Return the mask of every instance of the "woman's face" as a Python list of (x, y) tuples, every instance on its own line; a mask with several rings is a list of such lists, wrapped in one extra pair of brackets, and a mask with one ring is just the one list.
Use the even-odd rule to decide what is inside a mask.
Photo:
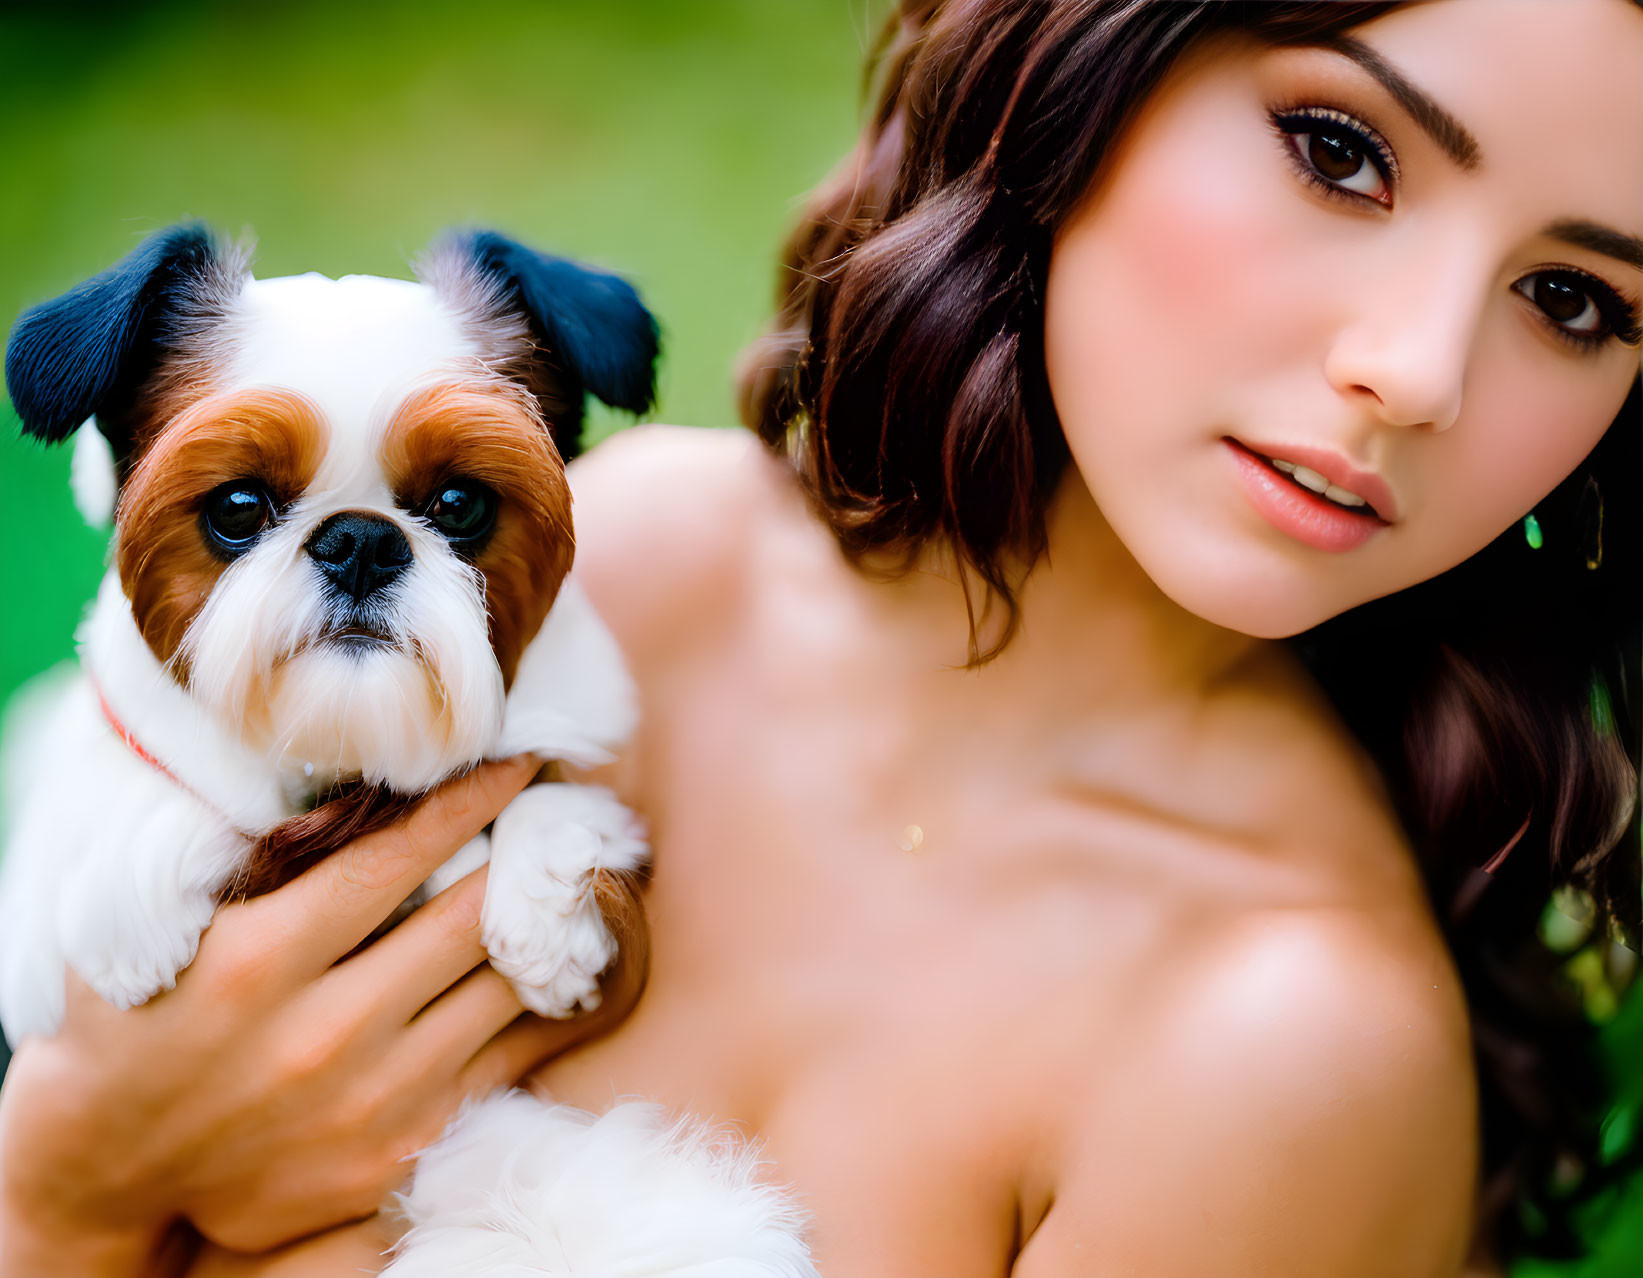
[(1117, 535), (1166, 595), (1208, 620), (1257, 636), (1291, 635), (1358, 604), (1428, 579), (1467, 558), (1524, 515), (1587, 455), (1613, 419), (1639, 369), (1638, 325), (1643, 268), (1643, 10), (1629, 0), (1445, 0), (1406, 7), (1356, 29), (1339, 48), (1272, 48), (1229, 37), (1190, 55), (1151, 99), (1054, 245), (1046, 301), (1046, 360), (1051, 390), (1078, 470)]

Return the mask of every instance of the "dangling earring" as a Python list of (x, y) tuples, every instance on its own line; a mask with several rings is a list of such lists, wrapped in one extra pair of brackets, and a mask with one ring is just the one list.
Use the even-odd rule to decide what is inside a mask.
[(1530, 548), (1537, 550), (1543, 545), (1543, 537), (1541, 528), (1535, 515), (1532, 511), (1524, 518), (1523, 527), (1526, 541)]
[(1578, 520), (1581, 531), (1586, 566), (1587, 570), (1596, 570), (1601, 565), (1603, 556), (1602, 531), (1604, 509), (1600, 489), (1594, 476), (1588, 474), (1580, 499)]

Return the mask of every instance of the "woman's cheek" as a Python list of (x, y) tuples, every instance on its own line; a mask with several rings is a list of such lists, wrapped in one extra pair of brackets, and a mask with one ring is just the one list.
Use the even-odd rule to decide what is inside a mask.
[(1613, 417), (1610, 404), (1591, 395), (1587, 387), (1556, 377), (1535, 376), (1537, 359), (1519, 352), (1512, 364), (1502, 364), (1500, 377), (1480, 378), (1489, 389), (1474, 394), (1453, 429), (1425, 442), (1433, 463), (1425, 476), (1423, 504), (1436, 527), (1421, 532), (1432, 561), (1425, 563), (1419, 579), (1434, 576), (1471, 556), (1518, 521), (1583, 462)]
[(1080, 424), (1144, 433), (1144, 442), (1163, 443), (1183, 429), (1196, 441), (1217, 438), (1262, 375), (1290, 364), (1316, 345), (1317, 323), (1294, 216), (1294, 191), (1273, 188), (1274, 157), (1264, 146), (1252, 155), (1249, 136), (1222, 138), (1213, 122), (1204, 132), (1183, 121), (1164, 138), (1140, 138), (1127, 150), (1108, 185), (1073, 219), (1058, 242), (1050, 269), (1046, 345), (1051, 387), (1076, 454)]

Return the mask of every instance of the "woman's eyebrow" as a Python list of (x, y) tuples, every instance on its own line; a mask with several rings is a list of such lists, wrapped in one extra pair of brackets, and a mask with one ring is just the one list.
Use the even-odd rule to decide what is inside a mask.
[[(1460, 121), (1383, 59), (1374, 48), (1348, 35), (1339, 35), (1321, 46), (1349, 59), (1376, 79), (1433, 141), (1461, 168), (1474, 171), (1481, 163), (1481, 151), (1477, 140)], [(1585, 219), (1563, 219), (1546, 226), (1544, 235), (1562, 242), (1608, 256), (1634, 268), (1643, 270), (1643, 239)]]
[(1545, 235), (1565, 243), (1614, 258), (1636, 269), (1643, 270), (1643, 240), (1599, 224), (1579, 219), (1568, 219), (1555, 222), (1545, 228)]
[(1478, 142), (1465, 126), (1427, 94), (1389, 64), (1370, 46), (1348, 35), (1339, 35), (1321, 45), (1348, 58), (1376, 79), (1431, 139), (1462, 169), (1473, 170), (1481, 164), (1481, 152)]

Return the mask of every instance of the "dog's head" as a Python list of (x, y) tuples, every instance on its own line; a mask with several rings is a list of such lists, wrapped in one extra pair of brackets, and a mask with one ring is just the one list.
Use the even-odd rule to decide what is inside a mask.
[(243, 256), (221, 250), (202, 228), (187, 225), (153, 236), (119, 264), (19, 319), (7, 347), (6, 383), (26, 433), (56, 443), (93, 416), (112, 449), (118, 478), (114, 560), (139, 633), (166, 670), (201, 704), (238, 727), (247, 742), (322, 785), (347, 775), (413, 792), (481, 756), (500, 728), (504, 699), (522, 650), (538, 630), (571, 563), (574, 543), (563, 463), (575, 450), (585, 394), (637, 413), (652, 402), (657, 326), (630, 286), (615, 277), (536, 253), (489, 231), (447, 237), (419, 267), (420, 282), (369, 277), (252, 279)]

